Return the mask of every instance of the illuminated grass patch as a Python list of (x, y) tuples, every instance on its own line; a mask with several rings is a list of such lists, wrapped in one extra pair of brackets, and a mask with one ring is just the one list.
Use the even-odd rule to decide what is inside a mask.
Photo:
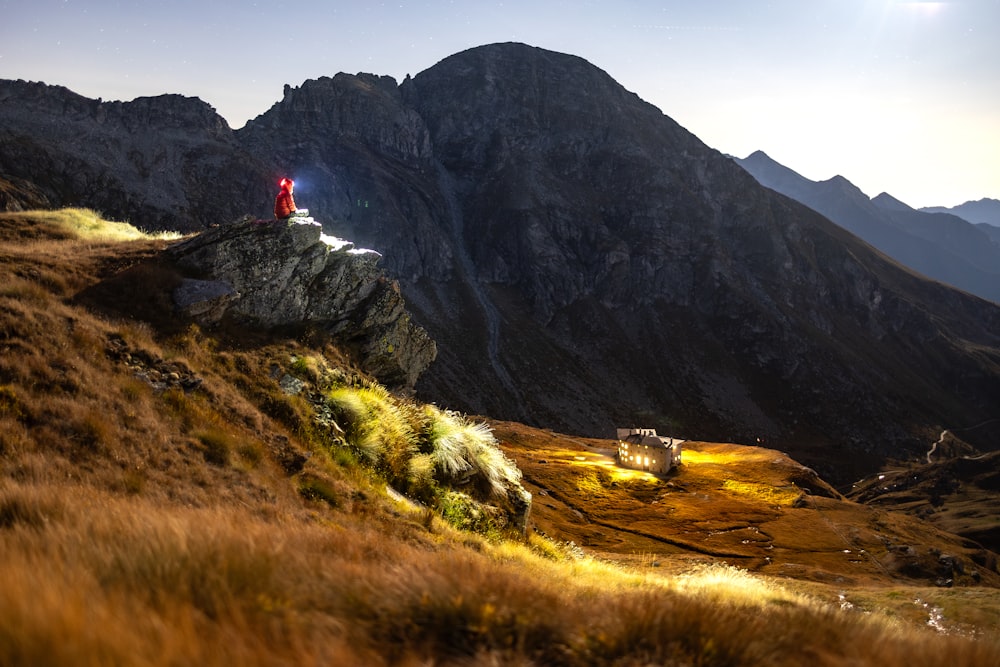
[(729, 465), (748, 462), (748, 458), (745, 454), (738, 452), (700, 451), (692, 448), (684, 449), (683, 458), (684, 464), (694, 465), (701, 464)]
[(33, 215), (43, 215), (46, 220), (72, 233), (82, 239), (87, 239), (107, 241), (124, 241), (158, 239), (165, 240), (173, 240), (182, 237), (178, 232), (163, 232), (151, 233), (145, 232), (128, 223), (111, 221), (105, 219), (99, 214), (93, 210), (80, 208), (67, 208), (44, 213), (34, 212)]
[(803, 494), (797, 489), (782, 488), (766, 484), (728, 479), (723, 482), (723, 489), (727, 491), (773, 505), (790, 506)]
[(365, 463), (381, 472), (390, 484), (429, 505), (436, 506), (445, 501), (447, 487), (463, 487), (480, 501), (507, 499), (509, 489), (520, 487), (521, 471), (501, 450), (488, 425), (471, 421), (461, 414), (431, 406), (419, 407), (407, 400), (396, 397), (379, 384), (367, 383), (360, 386), (339, 386), (328, 392), (327, 400), (334, 412), (344, 423), (347, 442)]

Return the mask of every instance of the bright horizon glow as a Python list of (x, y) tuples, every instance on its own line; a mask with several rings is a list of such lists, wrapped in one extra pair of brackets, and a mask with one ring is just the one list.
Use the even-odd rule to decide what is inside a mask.
[(464, 49), (497, 42), (515, 41), (584, 58), (721, 152), (744, 158), (757, 149), (813, 181), (843, 175), (871, 197), (885, 191), (912, 206), (952, 206), (984, 197), (1000, 198), (1000, 1), (919, 2), (894, 0), (773, 0), (765, 4), (724, 0), (696, 5), (678, 0), (623, 0), (466, 2), (461, 0), (331, 3), (303, 0), (293, 4), (236, 0), (223, 4), (175, 0), (169, 3), (39, 0), (30, 3), (0, 0), (0, 78), (29, 80), (64, 86), (86, 97), (117, 101), (170, 93), (199, 97), (237, 129), (281, 100), (283, 87), (342, 72), (387, 75), (401, 81)]
[(924, 2), (915, 1), (911, 2), (899, 2), (898, 4), (904, 9), (921, 13), (928, 16), (933, 16), (939, 13), (945, 8), (948, 3), (944, 2)]

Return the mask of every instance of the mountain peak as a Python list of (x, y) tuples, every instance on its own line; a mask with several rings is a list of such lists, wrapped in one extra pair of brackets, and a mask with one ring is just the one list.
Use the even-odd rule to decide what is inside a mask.
[(745, 161), (762, 162), (768, 162), (778, 164), (774, 159), (770, 157), (767, 153), (762, 150), (757, 150), (741, 160)]
[(872, 199), (872, 203), (881, 209), (893, 211), (903, 211), (907, 212), (914, 211), (914, 209), (908, 205), (887, 193), (883, 192)]

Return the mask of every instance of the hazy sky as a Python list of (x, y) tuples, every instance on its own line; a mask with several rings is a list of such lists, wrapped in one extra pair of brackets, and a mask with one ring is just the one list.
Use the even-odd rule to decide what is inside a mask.
[(209, 103), (236, 129), (281, 99), (283, 86), (341, 72), (387, 74), (401, 80), (467, 48), (495, 42), (516, 41), (583, 57), (720, 151), (742, 157), (758, 149), (810, 179), (822, 180), (841, 173), (871, 197), (885, 191), (913, 206), (952, 205), (984, 197), (1000, 198), (1000, 0), (958, 0), (951, 2), (907, 2), (896, 0), (665, 0), (504, 1), (426, 0), (422, 2), (224, 1), (0, 0), (0, 78), (29, 80), (61, 85), (87, 97), (117, 100), (168, 93), (196, 96)]

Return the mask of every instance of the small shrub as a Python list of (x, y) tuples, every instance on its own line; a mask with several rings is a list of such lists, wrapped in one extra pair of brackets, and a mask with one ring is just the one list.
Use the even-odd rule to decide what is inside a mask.
[(340, 496), (331, 481), (314, 475), (305, 475), (300, 479), (298, 488), (300, 495), (304, 498), (315, 501), (322, 501), (335, 508), (341, 505)]
[(0, 388), (0, 416), (6, 416), (15, 419), (20, 419), (24, 416), (20, 401), (13, 387), (3, 384)]
[(209, 463), (216, 465), (223, 466), (229, 463), (233, 446), (231, 437), (227, 434), (217, 429), (199, 432), (195, 436), (202, 446), (202, 450), (205, 460)]
[(239, 443), (236, 448), (236, 452), (240, 459), (252, 467), (258, 466), (264, 457), (264, 449), (262, 444), (256, 440), (244, 440)]
[(494, 507), (480, 503), (469, 495), (458, 491), (446, 491), (438, 498), (438, 508), (443, 518), (456, 528), (482, 534), (488, 537), (499, 537), (506, 524), (502, 511)]

